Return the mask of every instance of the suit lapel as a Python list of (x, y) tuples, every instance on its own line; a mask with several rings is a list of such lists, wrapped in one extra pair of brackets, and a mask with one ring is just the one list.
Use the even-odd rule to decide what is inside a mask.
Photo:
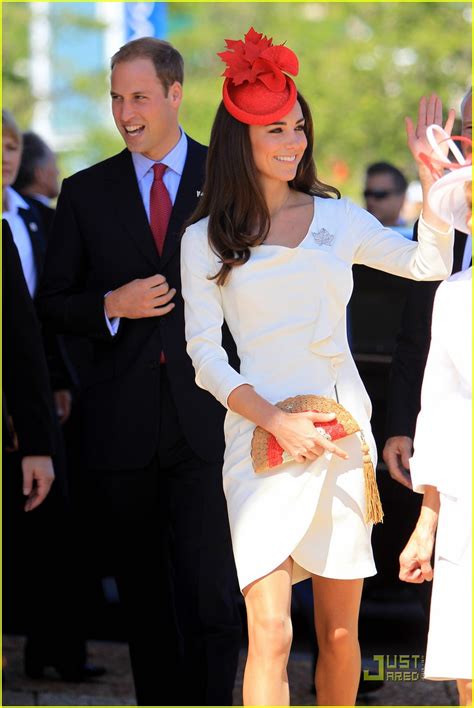
[(130, 152), (125, 150), (117, 156), (117, 162), (107, 179), (112, 188), (113, 202), (117, 212), (119, 222), (131, 237), (142, 254), (154, 267), (159, 273), (160, 258), (155, 245), (140, 192)]
[(198, 201), (204, 178), (204, 166), (205, 149), (187, 136), (188, 142), (188, 151), (178, 191), (171, 215), (161, 260), (161, 267), (165, 266), (173, 256), (178, 248), (180, 243), (181, 231), (184, 223), (194, 211)]
[(45, 240), (42, 234), (40, 225), (38, 219), (31, 209), (18, 208), (18, 212), (24, 223), (27, 229), (32, 246), (36, 271), (39, 279), (43, 270), (44, 262), (45, 258), (46, 244)]
[(169, 223), (162, 256), (158, 254), (141, 196), (130, 152), (126, 149), (117, 156), (115, 165), (107, 176), (111, 189), (119, 220), (142, 254), (159, 272), (171, 259), (179, 246), (181, 231), (184, 222), (191, 214), (197, 204), (204, 177), (205, 157), (205, 148), (188, 137), (188, 150), (186, 160)]

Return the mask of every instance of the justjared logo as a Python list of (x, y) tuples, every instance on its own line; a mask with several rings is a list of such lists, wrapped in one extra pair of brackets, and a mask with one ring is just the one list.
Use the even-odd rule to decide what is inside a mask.
[(373, 659), (375, 666), (370, 669), (364, 669), (363, 674), (364, 681), (416, 681), (423, 678), (424, 664), (424, 656), (415, 654), (402, 654), (398, 655), (374, 655)]

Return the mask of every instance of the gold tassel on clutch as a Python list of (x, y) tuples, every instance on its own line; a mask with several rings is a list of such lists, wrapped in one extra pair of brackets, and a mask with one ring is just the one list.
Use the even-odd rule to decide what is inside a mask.
[[(329, 439), (335, 441), (355, 433), (360, 432), (365, 486), (366, 508), (366, 523), (382, 523), (383, 512), (374, 470), (369, 451), (369, 447), (366, 442), (361, 428), (350, 412), (345, 409), (340, 403), (329, 398), (310, 394), (291, 397), (275, 404), (280, 409), (292, 413), (311, 411), (326, 413), (334, 412), (337, 417), (332, 421), (320, 422), (313, 424)], [(293, 459), (283, 449), (272, 434), (257, 425), (254, 432), (251, 445), (251, 457), (255, 473), (266, 473)]]
[(370, 454), (370, 450), (361, 431), (362, 442), (361, 448), (363, 455), (363, 466), (365, 486), (366, 510), (366, 515), (365, 519), (367, 523), (373, 522), (374, 524), (383, 522), (383, 511), (374, 469)]

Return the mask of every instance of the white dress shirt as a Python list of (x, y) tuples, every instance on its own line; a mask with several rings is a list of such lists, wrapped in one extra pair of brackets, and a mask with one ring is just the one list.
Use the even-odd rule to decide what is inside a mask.
[(51, 200), (43, 194), (37, 193), (33, 193), (35, 194), (28, 195), (30, 196), (37, 201), (40, 202), (46, 206), (51, 208)]
[[(154, 164), (165, 163), (168, 168), (163, 177), (163, 182), (169, 193), (172, 204), (174, 205), (185, 163), (187, 155), (188, 142), (184, 132), (181, 128), (181, 135), (178, 142), (167, 155), (158, 161), (154, 161), (140, 153), (132, 153), (132, 159), (140, 192), (149, 223), (150, 221), (150, 192), (154, 177), (153, 168)], [(120, 318), (116, 318), (110, 319), (106, 317), (107, 326), (113, 336), (117, 333), (120, 322)]]
[(24, 221), (19, 213), (19, 209), (29, 209), (27, 202), (14, 190), (10, 187), (6, 187), (6, 200), (8, 205), (8, 209), (2, 213), (2, 218), (7, 220), (13, 235), (13, 239), (18, 250), (22, 266), (23, 272), (31, 297), (34, 297), (37, 283), (37, 275), (33, 249), (29, 233)]
[(150, 222), (150, 192), (154, 177), (153, 168), (154, 164), (165, 163), (168, 168), (164, 174), (163, 178), (163, 182), (170, 196), (171, 201), (174, 206), (187, 154), (187, 138), (184, 132), (181, 130), (181, 136), (178, 142), (170, 152), (158, 161), (154, 161), (147, 157), (139, 153), (132, 153), (132, 158), (138, 183), (148, 220)]

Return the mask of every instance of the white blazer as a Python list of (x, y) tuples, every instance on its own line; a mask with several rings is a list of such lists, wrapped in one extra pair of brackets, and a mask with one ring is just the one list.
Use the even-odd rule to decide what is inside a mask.
[(410, 462), (410, 468), (414, 490), (423, 494), (425, 485), (435, 486), (442, 495), (443, 514), (450, 516), (450, 522), (438, 527), (437, 553), (454, 561), (462, 556), (470, 529), (470, 516), (472, 464), (472, 267), (465, 271), (456, 274), (440, 285), (436, 294), (433, 312), (432, 329), (432, 339), (422, 387), (422, 406), (417, 421), (414, 443), (414, 454)]

